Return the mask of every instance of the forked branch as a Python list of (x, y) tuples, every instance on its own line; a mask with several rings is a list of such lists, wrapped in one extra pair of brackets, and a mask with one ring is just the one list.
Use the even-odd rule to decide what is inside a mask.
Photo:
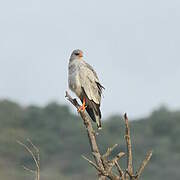
[[(127, 151), (126, 158), (127, 156), (127, 168), (126, 170), (122, 170), (122, 169), (118, 163), (118, 160), (126, 154), (123, 152), (119, 152), (115, 157), (110, 160), (109, 161), (109, 157), (112, 152), (117, 146), (117, 144), (116, 144), (110, 148), (108, 148), (104, 155), (101, 155), (96, 141), (96, 137), (95, 132), (93, 129), (90, 118), (86, 112), (80, 111), (80, 115), (86, 128), (92, 153), (94, 158), (95, 162), (91, 160), (84, 156), (82, 157), (89, 162), (89, 164), (93, 166), (98, 172), (98, 179), (100, 180), (104, 180), (107, 178), (113, 180), (138, 180), (142, 172), (149, 161), (152, 155), (152, 151), (149, 152), (143, 162), (142, 162), (140, 167), (138, 171), (134, 174), (133, 171), (133, 163), (132, 148), (130, 134), (130, 128), (129, 126), (127, 114), (124, 115), (125, 129), (125, 136)], [(66, 96), (65, 96), (76, 108), (78, 110), (80, 106), (76, 99), (74, 99), (69, 95), (67, 91), (66, 92)], [(115, 166), (117, 170), (117, 172), (115, 172), (111, 169)]]
[[(36, 169), (35, 167), (35, 169), (31, 169), (23, 165), (23, 169), (28, 171), (36, 175), (34, 176), (36, 177), (35, 180), (40, 180), (40, 160), (39, 149), (34, 145), (30, 139), (27, 139), (28, 144), (29, 142), (30, 147), (27, 147), (29, 146), (25, 144), (18, 140), (17, 139), (17, 143), (26, 149), (27, 151), (31, 156), (32, 157), (35, 164)], [(32, 152), (34, 151), (37, 153)]]

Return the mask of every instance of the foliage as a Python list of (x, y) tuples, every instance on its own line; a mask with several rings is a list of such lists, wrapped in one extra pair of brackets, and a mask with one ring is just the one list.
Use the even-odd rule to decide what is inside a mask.
[[(0, 141), (0, 158), (1, 169), (0, 174), (3, 179), (10, 180), (10, 179), (19, 180), (23, 180), (26, 176), (30, 177), (21, 167), (22, 164), (32, 166), (30, 157), (16, 142), (17, 139), (23, 141), (29, 138), (37, 145), (40, 150), (41, 160), (41, 174), (44, 180), (52, 179), (62, 179), (66, 180), (73, 179), (83, 179), (87, 176), (91, 179), (95, 178), (94, 173), (85, 160), (81, 158), (82, 154), (90, 156), (90, 154), (85, 131), (82, 123), (79, 117), (71, 113), (68, 107), (53, 102), (44, 107), (33, 106), (23, 107), (13, 102), (6, 100), (0, 100), (0, 128), (1, 132)], [(179, 139), (180, 135), (180, 111), (172, 112), (166, 108), (162, 107), (152, 113), (149, 117), (130, 122), (133, 145), (135, 156), (135, 164), (144, 158), (145, 154), (143, 153), (153, 148), (153, 157), (144, 173), (142, 177), (146, 180), (155, 179), (171, 179), (172, 176), (174, 180), (179, 179), (180, 175), (179, 166), (180, 168), (180, 143)], [(104, 121), (103, 122), (103, 129), (99, 134), (97, 138), (100, 145), (100, 149), (103, 153), (106, 149), (106, 148), (114, 144), (118, 143), (122, 151), (125, 151), (125, 146), (123, 136), (124, 132), (122, 118), (121, 116), (113, 116)]]

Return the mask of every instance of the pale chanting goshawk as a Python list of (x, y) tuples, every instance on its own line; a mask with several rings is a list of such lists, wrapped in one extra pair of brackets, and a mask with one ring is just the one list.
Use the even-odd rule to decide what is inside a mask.
[(78, 111), (85, 111), (85, 109), (93, 121), (97, 123), (98, 130), (99, 129), (101, 129), (101, 113), (100, 109), (102, 90), (104, 88), (100, 83), (96, 73), (92, 67), (87, 63), (83, 60), (83, 52), (78, 49), (73, 51), (70, 57), (68, 69), (68, 78), (69, 88), (78, 96), (82, 103)]

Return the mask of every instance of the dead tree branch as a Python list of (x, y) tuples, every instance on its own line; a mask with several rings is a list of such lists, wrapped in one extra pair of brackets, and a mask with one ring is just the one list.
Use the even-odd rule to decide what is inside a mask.
[(124, 180), (125, 180), (124, 173), (123, 171), (119, 165), (117, 161), (115, 161), (115, 164), (119, 173), (121, 179)]
[[(36, 175), (34, 176), (36, 177), (35, 180), (40, 180), (40, 160), (39, 149), (34, 145), (30, 139), (27, 139), (27, 141), (31, 147), (29, 147), (25, 144), (18, 140), (17, 139), (17, 143), (26, 149), (29, 153), (33, 159), (34, 163), (35, 163), (36, 169), (34, 170), (27, 167), (23, 165), (23, 169), (24, 169)], [(37, 153), (32, 152), (34, 151)], [(31, 149), (32, 147), (32, 151)]]
[(127, 115), (125, 112), (124, 116), (125, 126), (125, 135), (127, 151), (127, 167), (125, 175), (126, 180), (130, 179), (131, 180), (138, 180), (142, 172), (149, 161), (152, 155), (152, 151), (150, 151), (148, 152), (146, 157), (143, 161), (139, 169), (136, 173), (135, 175), (133, 172), (133, 165), (132, 152), (132, 148), (130, 134), (130, 129)]
[[(80, 111), (80, 115), (83, 120), (84, 124), (86, 128), (89, 139), (89, 141), (91, 148), (92, 153), (96, 162), (96, 164), (103, 172), (104, 170), (104, 168), (103, 164), (99, 150), (99, 149), (96, 142), (95, 132), (94, 131), (92, 125), (88, 116), (86, 112)], [(76, 99), (72, 99), (70, 95), (66, 91), (66, 96), (65, 96), (76, 108), (78, 110), (80, 106), (77, 101)], [(99, 179), (103, 180), (106, 178), (101, 175), (100, 175)]]
[(107, 149), (106, 153), (102, 156), (103, 159), (107, 159), (108, 157), (108, 155), (109, 157), (111, 153), (118, 145), (119, 144), (115, 144), (115, 145)]
[[(80, 111), (80, 115), (86, 128), (91, 149), (95, 162), (91, 160), (84, 156), (82, 156), (83, 158), (89, 162), (89, 164), (93, 166), (98, 172), (98, 179), (100, 180), (104, 180), (107, 178), (113, 180), (138, 180), (142, 172), (149, 161), (152, 155), (152, 151), (150, 151), (147, 155), (145, 159), (142, 163), (139, 169), (136, 174), (133, 173), (132, 146), (131, 144), (130, 131), (127, 114), (124, 115), (125, 127), (125, 136), (127, 151), (127, 169), (123, 171), (119, 164), (118, 165), (118, 160), (126, 154), (123, 152), (119, 152), (115, 157), (110, 160), (108, 159), (113, 150), (117, 147), (117, 144), (116, 144), (110, 148), (108, 148), (104, 155), (101, 155), (96, 141), (95, 131), (93, 129), (90, 118), (86, 112)], [(78, 110), (80, 106), (76, 99), (74, 99), (69, 95), (67, 91), (66, 92), (66, 96), (67, 100), (71, 102), (76, 108)], [(119, 175), (115, 174), (117, 173), (111, 170), (114, 166), (115, 166)]]
[(128, 178), (127, 175), (128, 174), (131, 176), (132, 174), (133, 176), (133, 171), (132, 156), (132, 148), (131, 144), (130, 131), (128, 120), (127, 114), (125, 112), (124, 116), (125, 124), (125, 135), (127, 150), (127, 169), (128, 173), (127, 173), (126, 174), (126, 179)]
[(136, 174), (137, 176), (137, 178), (138, 180), (143, 171), (145, 167), (148, 163), (152, 155), (152, 150), (150, 150), (147, 154), (145, 159), (143, 161), (139, 169)]

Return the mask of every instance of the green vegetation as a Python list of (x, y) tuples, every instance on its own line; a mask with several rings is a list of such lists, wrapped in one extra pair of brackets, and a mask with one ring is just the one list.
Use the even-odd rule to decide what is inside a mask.
[[(13, 102), (1, 99), (0, 104), (0, 175), (1, 179), (12, 180), (20, 180), (33, 179), (32, 174), (23, 170), (22, 165), (33, 166), (31, 158), (27, 152), (15, 142), (20, 139), (24, 143), (28, 137), (37, 145), (40, 150), (41, 162), (41, 176), (43, 180), (56, 180), (60, 179), (67, 180), (73, 179), (77, 180), (84, 179), (95, 179), (95, 170), (91, 168), (87, 162), (80, 156), (83, 154), (90, 157), (90, 149), (86, 135), (86, 132), (80, 118), (72, 113), (67, 106), (51, 103), (44, 107), (31, 106), (23, 107)], [(143, 158), (148, 150), (153, 149), (153, 156), (142, 176), (142, 179), (147, 180), (170, 180), (168, 179), (178, 180), (180, 176), (180, 139), (180, 111), (171, 112), (163, 106), (161, 108), (153, 112), (149, 117), (130, 122), (134, 154), (134, 164), (136, 168)], [(124, 124), (121, 116), (113, 116), (103, 122), (103, 129), (97, 137), (101, 152), (105, 152), (106, 148), (118, 142), (119, 146), (115, 151), (119, 149), (125, 152), (124, 133)], [(126, 162), (122, 159), (120, 162), (121, 165)]]

